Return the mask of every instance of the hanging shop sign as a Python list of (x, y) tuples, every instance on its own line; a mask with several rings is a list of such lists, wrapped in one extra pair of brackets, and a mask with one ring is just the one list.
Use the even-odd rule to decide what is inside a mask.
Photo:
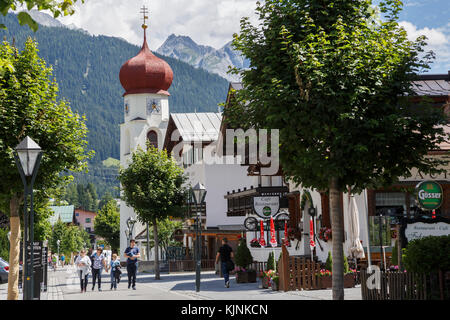
[(421, 208), (425, 210), (431, 210), (438, 209), (441, 205), (443, 201), (443, 193), (442, 188), (440, 184), (434, 181), (429, 180), (421, 182), (416, 185), (417, 196), (417, 200)]
[(253, 207), (256, 214), (261, 217), (264, 218), (268, 219), (268, 218), (272, 217), (278, 213), (280, 206), (280, 197), (278, 196), (270, 196), (266, 197), (254, 197), (253, 200)]
[(434, 219), (404, 219), (402, 225), (400, 232), (405, 245), (410, 241), (417, 239), (423, 238), (429, 236), (439, 236), (450, 235), (450, 220), (442, 217), (438, 217)]

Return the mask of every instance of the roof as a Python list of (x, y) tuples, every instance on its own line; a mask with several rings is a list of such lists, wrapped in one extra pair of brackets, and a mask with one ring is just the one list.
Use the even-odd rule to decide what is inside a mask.
[(450, 95), (450, 79), (445, 80), (443, 79), (430, 79), (424, 80), (413, 81), (412, 84), (413, 89), (417, 95), (422, 96), (446, 96)]
[(194, 142), (198, 141), (214, 141), (218, 139), (219, 131), (222, 119), (222, 113), (171, 113), (171, 116), (184, 142), (190, 141)]
[(74, 205), (69, 205), (71, 206), (52, 206), (48, 207), (55, 213), (49, 218), (49, 220), (52, 226), (56, 223), (59, 218), (61, 218), (62, 222), (65, 223), (69, 223), (73, 222)]

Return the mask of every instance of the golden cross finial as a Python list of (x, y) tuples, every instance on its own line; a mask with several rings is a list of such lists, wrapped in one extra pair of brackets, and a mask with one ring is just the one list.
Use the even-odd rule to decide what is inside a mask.
[(143, 7), (141, 9), (140, 13), (144, 14), (143, 15), (143, 23), (142, 27), (145, 29), (147, 28), (146, 20), (148, 19), (147, 13), (148, 15), (148, 10), (146, 6), (144, 4)]

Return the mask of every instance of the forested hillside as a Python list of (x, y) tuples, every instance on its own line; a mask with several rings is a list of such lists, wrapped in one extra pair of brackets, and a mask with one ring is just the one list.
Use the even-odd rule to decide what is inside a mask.
[[(40, 26), (38, 31), (34, 33), (26, 26), (20, 26), (13, 15), (9, 13), (6, 17), (0, 16), (0, 22), (6, 25), (8, 29), (0, 31), (4, 39), (11, 42), (15, 39), (16, 46), (21, 49), (28, 35), (37, 40), (40, 56), (53, 66), (55, 76), (60, 88), (60, 97), (68, 100), (73, 110), (81, 114), (85, 114), (87, 119), (89, 148), (95, 150), (96, 156), (91, 162), (91, 170), (88, 176), (82, 175), (77, 175), (77, 179), (82, 179), (83, 183), (92, 182), (96, 179), (110, 185), (111, 177), (101, 176), (102, 161), (110, 157), (119, 159), (119, 125), (123, 120), (123, 100), (122, 95), (124, 91), (120, 84), (118, 76), (120, 68), (124, 62), (137, 54), (140, 48), (121, 39), (104, 36), (92, 36), (80, 31), (59, 27), (50, 27)], [(217, 105), (225, 100), (228, 83), (224, 78), (201, 69), (194, 68), (188, 64), (169, 57), (163, 57), (170, 65), (174, 73), (174, 81), (169, 91), (171, 95), (169, 99), (171, 112), (183, 112), (204, 111), (217, 112)], [(119, 184), (114, 181), (114, 187)], [(98, 190), (105, 189), (99, 186)]]

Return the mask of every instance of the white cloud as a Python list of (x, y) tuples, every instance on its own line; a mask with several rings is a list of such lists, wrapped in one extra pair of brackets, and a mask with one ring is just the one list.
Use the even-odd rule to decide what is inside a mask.
[(427, 51), (432, 50), (436, 54), (436, 58), (434, 62), (431, 66), (432, 67), (431, 72), (447, 73), (448, 70), (450, 70), (450, 23), (440, 28), (430, 28), (426, 27), (419, 30), (413, 23), (406, 21), (402, 21), (398, 24), (405, 29), (408, 35), (408, 39), (413, 40), (422, 35), (424, 35), (428, 38), (426, 39), (427, 45), (425, 49)]
[(150, 1), (136, 0), (87, 0), (84, 4), (76, 3), (76, 13), (72, 16), (58, 19), (65, 24), (73, 24), (90, 32), (95, 35), (101, 34), (111, 36), (120, 37), (132, 43), (142, 45), (142, 16), (139, 9), (145, 4), (149, 9), (149, 23), (148, 36), (151, 49), (156, 50), (165, 40), (172, 33), (189, 36), (199, 44), (208, 45), (219, 48), (232, 39), (232, 34), (239, 31), (241, 17), (246, 16), (252, 17), (254, 22), (254, 10), (256, 6), (256, 0), (154, 0)]

